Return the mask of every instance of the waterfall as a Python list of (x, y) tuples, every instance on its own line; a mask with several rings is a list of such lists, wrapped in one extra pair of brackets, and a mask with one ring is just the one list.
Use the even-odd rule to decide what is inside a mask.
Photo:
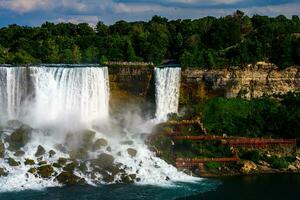
[(21, 118), (22, 112), (22, 104), (27, 96), (28, 90), (28, 82), (26, 72), (26, 67), (0, 67), (0, 110), (1, 114), (0, 121), (2, 122), (6, 120), (17, 119)]
[(109, 114), (109, 84), (108, 71), (107, 67), (31, 67), (32, 75), (34, 80), (35, 96), (34, 115), (43, 120), (44, 121), (77, 119), (84, 123), (90, 123), (96, 120), (107, 118)]
[(156, 113), (155, 115), (156, 119), (161, 120), (166, 120), (168, 114), (171, 113), (177, 113), (178, 111), (179, 97), (180, 90), (181, 68), (175, 67), (167, 67), (165, 68), (155, 68), (155, 77), (156, 99)]

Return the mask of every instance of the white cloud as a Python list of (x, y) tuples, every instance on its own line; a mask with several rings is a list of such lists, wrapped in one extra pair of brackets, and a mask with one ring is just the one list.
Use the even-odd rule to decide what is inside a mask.
[(11, 10), (17, 13), (26, 13), (37, 10), (47, 10), (49, 11), (57, 9), (69, 9), (80, 12), (88, 10), (87, 9), (87, 5), (83, 3), (80, 1), (74, 0), (76, 1), (68, 0), (0, 0), (0, 8), (5, 9)]
[(99, 21), (99, 17), (97, 16), (92, 16), (94, 15), (89, 16), (85, 15), (78, 15), (74, 16), (68, 16), (60, 17), (53, 21), (56, 22), (68, 22), (76, 24), (83, 23), (87, 23), (93, 26), (94, 25)]

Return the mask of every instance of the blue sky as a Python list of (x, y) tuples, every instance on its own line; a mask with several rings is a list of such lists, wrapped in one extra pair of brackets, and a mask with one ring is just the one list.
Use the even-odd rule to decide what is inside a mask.
[(86, 22), (94, 25), (98, 21), (103, 21), (107, 24), (111, 24), (121, 19), (129, 21), (148, 20), (154, 15), (160, 15), (170, 19), (197, 18), (205, 16), (222, 16), (233, 13), (237, 9), (243, 10), (246, 14), (250, 15), (257, 14), (273, 16), (283, 14), (287, 16), (300, 15), (300, 0), (0, 0), (0, 27), (15, 23), (22, 25), (38, 26), (47, 21), (56, 22), (71, 22), (75, 23)]

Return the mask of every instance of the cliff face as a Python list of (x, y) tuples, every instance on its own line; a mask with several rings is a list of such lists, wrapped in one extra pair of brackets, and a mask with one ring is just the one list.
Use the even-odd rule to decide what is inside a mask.
[[(294, 67), (288, 68), (284, 70), (280, 70), (276, 67), (270, 64), (257, 64), (246, 67), (242, 69), (236, 68), (207, 70), (209, 69), (199, 69), (193, 68), (182, 70), (180, 100), (180, 104), (184, 105), (189, 102), (193, 102), (202, 99), (211, 98), (217, 96), (221, 96), (230, 98), (235, 97), (251, 98), (265, 96), (263, 95), (282, 94), (292, 91), (295, 92), (300, 92), (300, 68)], [(109, 69), (111, 96), (111, 106), (124, 105), (124, 103), (137, 103), (154, 102), (155, 89), (154, 82), (153, 68), (143, 67), (117, 67)]]
[(155, 95), (153, 75), (154, 73), (153, 68), (142, 66), (132, 66), (128, 67), (124, 66), (125, 67), (108, 67), (109, 71), (110, 97), (110, 105), (113, 112), (122, 110), (128, 106), (133, 105), (141, 105), (145, 106), (146, 102), (147, 103), (151, 104)]
[(264, 64), (260, 65), (252, 65), (242, 69), (233, 69), (235, 68), (227, 69), (212, 70), (196, 69), (187, 69), (182, 71), (181, 102), (183, 104), (189, 101), (195, 101), (204, 98), (210, 98), (216, 96), (222, 96), (230, 98), (235, 97), (252, 98), (271, 95), (274, 94), (283, 94), (290, 91), (295, 92), (300, 92), (300, 68), (294, 67), (288, 68), (284, 70), (280, 70), (276, 67), (270, 64)]

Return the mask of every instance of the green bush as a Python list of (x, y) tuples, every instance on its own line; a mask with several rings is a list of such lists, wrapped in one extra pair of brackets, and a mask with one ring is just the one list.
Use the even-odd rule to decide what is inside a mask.
[(271, 164), (272, 168), (274, 168), (278, 169), (287, 168), (289, 164), (285, 159), (275, 159)]
[(260, 152), (258, 150), (246, 151), (242, 151), (242, 149), (239, 153), (239, 157), (242, 159), (253, 161), (253, 162), (258, 163), (261, 158)]
[(223, 164), (218, 162), (209, 162), (205, 164), (206, 167), (210, 169), (218, 169), (218, 168), (223, 166)]

